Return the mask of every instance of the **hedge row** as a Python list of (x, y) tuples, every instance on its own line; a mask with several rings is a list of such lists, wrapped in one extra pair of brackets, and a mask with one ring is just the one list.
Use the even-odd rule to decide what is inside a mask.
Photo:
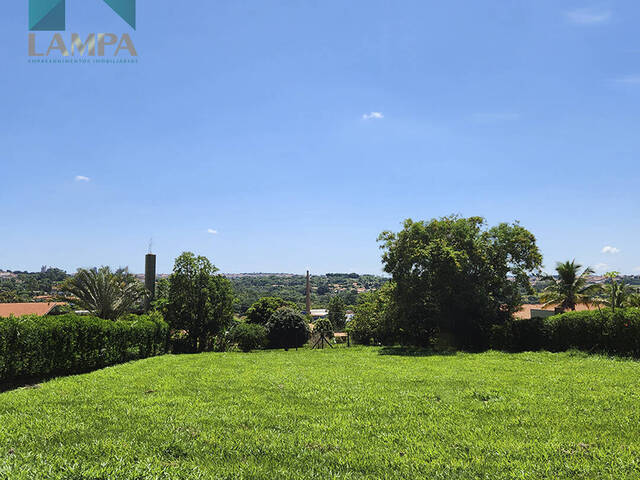
[(602, 353), (624, 356), (640, 357), (640, 309), (632, 308), (612, 310), (608, 309), (564, 313), (543, 319), (515, 320), (504, 325), (495, 327), (493, 332), (494, 348), (516, 351), (532, 351), (539, 350), (562, 351), (576, 348), (587, 352)]
[(158, 313), (140, 316), (130, 315), (116, 321), (105, 320), (94, 317), (71, 314), (44, 317), (28, 316), (17, 318), (0, 319), (0, 384), (27, 378), (80, 373), (131, 360), (161, 354), (166, 351), (168, 335), (168, 326)]

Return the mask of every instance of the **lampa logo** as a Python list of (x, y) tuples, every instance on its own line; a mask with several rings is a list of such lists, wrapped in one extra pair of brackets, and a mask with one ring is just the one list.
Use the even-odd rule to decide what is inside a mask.
[[(62, 31), (66, 30), (66, 0), (29, 0), (29, 29), (32, 31)], [(135, 30), (136, 28), (136, 0), (102, 0), (110, 7), (126, 22)]]
[[(66, 57), (79, 55), (96, 56), (96, 45), (97, 47), (97, 55), (101, 57), (105, 56), (108, 46), (115, 48), (114, 57), (123, 52), (128, 52), (130, 56), (137, 57), (137, 53), (130, 35), (126, 33), (119, 35), (112, 33), (89, 33), (84, 41), (78, 33), (72, 33), (66, 43), (61, 33), (55, 33), (50, 40), (47, 51), (38, 49), (38, 38), (36, 33), (29, 33), (29, 57), (48, 57), (52, 54), (58, 54)], [(29, 31), (34, 32), (53, 32), (66, 31), (66, 0), (29, 0)], [(121, 18), (132, 28), (136, 31), (136, 0), (88, 0), (97, 2), (103, 1)]]

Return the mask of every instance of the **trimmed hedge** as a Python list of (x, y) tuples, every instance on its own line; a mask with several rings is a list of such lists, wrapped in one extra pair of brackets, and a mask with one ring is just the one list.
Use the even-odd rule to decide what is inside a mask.
[(247, 353), (252, 350), (265, 347), (267, 344), (267, 329), (261, 325), (253, 323), (239, 323), (231, 330), (231, 337), (233, 342), (237, 343), (239, 349), (244, 352)]
[(28, 316), (17, 318), (13, 317), (0, 319), (0, 384), (23, 379), (80, 373), (127, 361), (165, 353), (168, 339), (168, 326), (158, 313), (140, 316), (128, 315), (116, 321), (106, 320), (95, 317), (71, 314), (44, 317)]
[(504, 325), (494, 327), (493, 333), (494, 347), (514, 351), (533, 351), (538, 350), (563, 351), (571, 349), (577, 349), (588, 352), (601, 353), (624, 356), (640, 357), (640, 309), (636, 308), (617, 309), (614, 311), (607, 308), (600, 310), (569, 312), (542, 319), (515, 320)]

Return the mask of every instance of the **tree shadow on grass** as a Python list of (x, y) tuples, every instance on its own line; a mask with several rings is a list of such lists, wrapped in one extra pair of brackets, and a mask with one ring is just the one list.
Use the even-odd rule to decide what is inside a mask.
[(441, 350), (430, 348), (395, 346), (384, 346), (377, 352), (381, 355), (402, 356), (422, 357), (437, 356), (452, 356), (457, 354), (457, 351), (451, 349)]
[(3, 393), (23, 388), (31, 389), (35, 389), (40, 388), (42, 383), (54, 379), (63, 375), (51, 375), (49, 376), (44, 376), (24, 378), (19, 379), (0, 382), (0, 394)]

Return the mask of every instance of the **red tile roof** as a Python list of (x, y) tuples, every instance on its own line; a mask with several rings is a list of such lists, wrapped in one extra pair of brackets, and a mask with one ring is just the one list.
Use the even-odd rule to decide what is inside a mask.
[[(520, 319), (531, 319), (531, 310), (539, 310), (554, 311), (556, 307), (552, 305), (546, 306), (542, 304), (524, 304), (519, 311), (514, 314), (515, 318)], [(589, 305), (583, 304), (578, 304), (575, 306), (575, 310), (578, 311), (590, 310), (596, 308)]]
[(5, 317), (7, 318), (12, 315), (16, 317), (27, 315), (34, 315), (43, 316), (48, 314), (56, 306), (66, 304), (62, 302), (48, 302), (46, 303), (42, 302), (40, 303), (0, 303), (0, 318)]

